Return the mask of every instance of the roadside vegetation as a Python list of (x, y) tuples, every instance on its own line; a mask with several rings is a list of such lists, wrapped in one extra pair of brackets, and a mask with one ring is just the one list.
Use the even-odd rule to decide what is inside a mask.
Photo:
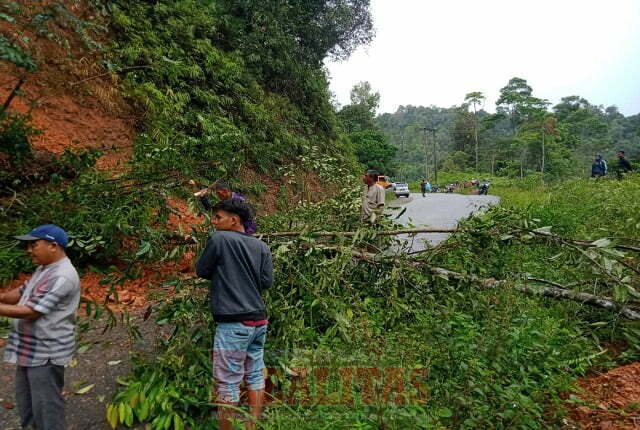
[[(567, 97), (550, 111), (523, 79), (514, 78), (503, 88), (496, 116), (481, 110), (482, 93), (469, 93), (460, 108), (404, 107), (394, 114), (376, 115), (380, 95), (365, 81), (354, 86), (349, 106), (333, 106), (323, 62), (326, 58), (345, 58), (374, 37), (368, 0), (310, 2), (158, 0), (154, 2), (90, 1), (77, 11), (74, 2), (0, 4), (0, 59), (13, 83), (0, 112), (0, 285), (34, 269), (11, 236), (50, 221), (64, 226), (71, 236), (70, 255), (83, 273), (100, 273), (106, 290), (140, 275), (143, 265), (197, 257), (211, 227), (187, 183), (192, 178), (203, 185), (222, 178), (258, 205), (260, 231), (274, 253), (276, 283), (265, 295), (270, 319), (267, 354), (273, 396), (260, 429), (320, 428), (550, 428), (565, 425), (566, 406), (586, 404), (572, 391), (579, 376), (640, 359), (640, 323), (629, 318), (640, 311), (639, 224), (640, 176), (631, 174), (621, 180), (581, 180), (593, 152), (626, 149), (634, 161), (640, 141), (638, 116), (624, 117), (613, 107), (593, 106), (580, 97)], [(147, 313), (168, 336), (160, 337), (154, 354), (135, 356), (130, 377), (119, 381), (119, 391), (105, 409), (111, 427), (149, 424), (152, 429), (210, 429), (216, 425), (212, 419), (210, 350), (214, 327), (206, 304), (207, 283), (178, 272), (163, 282), (167, 294), (152, 300)], [(44, 132), (33, 125), (28, 111), (16, 109), (16, 100), (38, 104), (20, 89), (44, 70), (52, 72), (50, 46), (61, 47), (59, 69), (72, 70), (81, 58), (94, 62), (96, 72), (82, 79), (103, 78), (132, 107), (135, 136), (126, 168), (116, 172), (96, 168), (96, 162), (108, 149), (85, 148), (56, 155), (33, 149), (32, 140)], [(416, 253), (390, 253), (402, 246), (379, 231), (399, 229), (392, 215), (370, 230), (359, 223), (360, 173), (368, 167), (410, 182), (411, 192), (418, 192), (425, 165), (424, 146), (428, 126), (437, 128), (426, 157), (431, 184), (434, 164), (439, 168), (438, 185), (487, 178), (502, 205), (461, 223), (461, 231), (439, 246)], [(373, 369), (402, 369), (414, 376), (401, 396), (385, 400), (385, 381), (372, 381)], [(107, 299), (97, 303), (84, 298), (82, 317), (112, 316)], [(363, 378), (345, 386), (340, 381), (340, 369), (365, 369)], [(185, 215), (171, 204), (177, 200), (202, 222), (170, 223), (171, 218)], [(607, 310), (576, 299), (576, 293), (587, 294), (609, 304)], [(140, 335), (133, 318), (121, 317), (133, 337)], [(309, 396), (280, 401), (276, 398), (287, 391)], [(318, 383), (313, 369), (329, 369), (329, 377)], [(8, 331), (8, 321), (0, 319), (0, 336)], [(280, 237), (269, 233), (294, 231), (300, 234)], [(549, 297), (548, 292), (561, 290), (566, 298)], [(184, 241), (187, 233), (198, 239), (198, 245)]]
[[(506, 204), (462, 223), (463, 230), (442, 245), (418, 255), (368, 259), (357, 253), (371, 243), (374, 232), (361, 231), (356, 237), (330, 239), (314, 236), (314, 231), (348, 231), (358, 229), (357, 218), (336, 215), (355, 212), (358, 194), (344, 189), (340, 198), (265, 219), (266, 237), (275, 253), (277, 281), (266, 297), (270, 315), (269, 366), (280, 371), (272, 377), (277, 387), (274, 395), (293, 384), (289, 369), (339, 368), (376, 367), (427, 368), (427, 374), (420, 381), (428, 395), (421, 397), (413, 392), (413, 405), (390, 406), (379, 399), (373, 403), (349, 406), (339, 404), (345, 393), (335, 383), (319, 385), (303, 406), (274, 403), (268, 408), (262, 428), (318, 428), (321, 422), (332, 428), (477, 428), (491, 422), (494, 427), (525, 428), (547, 428), (563, 424), (567, 396), (576, 378), (596, 368), (604, 369), (640, 358), (640, 322), (627, 321), (617, 313), (572, 301), (525, 294), (516, 287), (534, 278), (613, 299), (617, 304), (638, 304), (638, 275), (621, 261), (637, 266), (637, 254), (622, 254), (612, 246), (640, 236), (632, 202), (640, 196), (640, 178), (634, 177), (624, 181), (575, 181), (544, 191), (545, 199), (540, 201), (537, 188), (502, 187), (506, 197), (511, 190), (521, 196), (517, 204)], [(211, 373), (208, 357), (212, 329), (204, 292), (207, 286), (194, 279), (178, 283), (178, 293), (156, 310), (159, 321), (174, 328), (172, 337), (160, 343), (158, 357), (141, 357), (130, 379), (109, 410), (111, 422), (151, 421), (155, 428), (170, 428), (176, 421), (197, 429), (210, 427), (209, 386), (203, 383)], [(268, 231), (281, 231), (292, 225), (304, 232), (298, 237), (268, 239)], [(567, 241), (585, 239), (598, 242), (596, 247), (580, 249)], [(606, 347), (610, 344), (624, 344), (624, 352), (616, 356)], [(486, 281), (473, 281), (472, 277), (504, 281), (491, 289)], [(463, 277), (448, 276), (432, 268), (445, 268)], [(534, 282), (533, 291), (548, 284)], [(573, 394), (569, 401), (582, 404)], [(544, 234), (555, 234), (567, 243)]]

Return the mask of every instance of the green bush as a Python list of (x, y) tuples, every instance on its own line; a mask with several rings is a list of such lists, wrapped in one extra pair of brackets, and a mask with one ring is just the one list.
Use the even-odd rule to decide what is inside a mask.
[(32, 151), (30, 142), (30, 138), (39, 134), (39, 130), (29, 124), (30, 118), (27, 116), (19, 114), (2, 112), (0, 115), (0, 152), (7, 154), (12, 161), (19, 164), (27, 159), (32, 157)]
[[(561, 244), (514, 233), (514, 229), (552, 226), (553, 231), (572, 237), (589, 230), (595, 208), (610, 216), (615, 210), (624, 218), (636, 209), (630, 202), (639, 196), (637, 177), (625, 182), (596, 182), (599, 191), (609, 197), (589, 193), (589, 180), (554, 187), (540, 206), (524, 205), (515, 208), (495, 208), (482, 217), (469, 218), (463, 225), (466, 231), (449, 240), (446, 252), (425, 253), (421, 260), (408, 261), (402, 257), (372, 263), (352, 258), (351, 250), (369, 247), (372, 232), (360, 231), (356, 237), (329, 241), (312, 235), (317, 230), (352, 230), (357, 227), (357, 193), (352, 191), (323, 204), (308, 205), (260, 220), (264, 230), (304, 230), (303, 236), (272, 243), (276, 278), (274, 287), (265, 293), (270, 322), (266, 364), (278, 368), (310, 367), (427, 367), (429, 376), (424, 381), (429, 394), (425, 402), (391, 407), (383, 405), (268, 407), (261, 427), (315, 429), (319, 423), (331, 423), (332, 428), (547, 428), (562, 425), (564, 394), (571, 390), (574, 379), (595, 368), (614, 364), (598, 342), (626, 339), (632, 345), (621, 360), (632, 360), (640, 355), (633, 346), (640, 337), (638, 323), (621, 321), (616, 314), (574, 302), (524, 295), (514, 288), (526, 275), (563, 283), (589, 280), (603, 294), (610, 294), (607, 284), (600, 284), (604, 273), (579, 251)], [(172, 325), (174, 336), (160, 344), (158, 356), (138, 361), (126, 388), (116, 396), (108, 413), (114, 424), (123, 421), (117, 413), (123, 408), (124, 423), (151, 422), (153, 428), (162, 428), (166, 422), (179, 422), (196, 429), (214, 426), (208, 404), (210, 392), (207, 386), (212, 367), (207, 355), (213, 329), (203, 290), (207, 282), (179, 283), (179, 293), (159, 310), (159, 323)], [(435, 276), (425, 270), (430, 264), (487, 278), (508, 280), (495, 290)], [(598, 234), (608, 235), (620, 228), (618, 221), (607, 218), (597, 228)], [(534, 196), (538, 190), (525, 182), (520, 190)], [(594, 257), (600, 259), (609, 255), (605, 246)], [(285, 388), (288, 378), (275, 378)], [(567, 200), (566, 192), (577, 194)], [(628, 233), (638, 238), (637, 229)]]

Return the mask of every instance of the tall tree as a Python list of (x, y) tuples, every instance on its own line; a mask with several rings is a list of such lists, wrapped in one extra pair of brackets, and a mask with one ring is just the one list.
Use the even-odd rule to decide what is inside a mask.
[(485, 97), (482, 92), (470, 92), (465, 97), (465, 101), (473, 106), (474, 118), (474, 129), (475, 151), (475, 169), (478, 173), (478, 127), (477, 106), (481, 104), (485, 99)]
[(388, 139), (375, 122), (376, 111), (379, 105), (380, 94), (373, 90), (369, 82), (364, 81), (357, 84), (351, 89), (351, 104), (344, 106), (338, 113), (338, 117), (343, 127), (348, 134), (360, 162), (368, 167), (390, 174), (393, 169), (391, 162), (396, 152), (396, 147), (388, 143)]
[[(545, 112), (549, 102), (544, 99), (540, 99), (532, 96), (532, 88), (528, 85), (526, 80), (514, 76), (507, 85), (500, 90), (500, 96), (496, 103), (498, 112), (507, 114), (511, 122), (513, 135), (517, 140), (519, 127), (528, 121), (538, 119)], [(524, 172), (527, 155), (527, 145), (521, 143), (520, 148), (520, 176), (524, 178)]]
[(350, 133), (364, 130), (378, 128), (374, 122), (376, 111), (379, 105), (380, 96), (379, 92), (374, 92), (369, 82), (364, 81), (356, 84), (352, 89), (350, 94), (351, 104), (345, 106), (338, 112), (338, 116), (342, 123), (345, 130)]
[(556, 129), (558, 121), (555, 117), (551, 116), (547, 116), (542, 123), (541, 129), (542, 133), (541, 160), (541, 177), (544, 182), (545, 164), (545, 158), (546, 154), (545, 149), (545, 136), (553, 137), (559, 135)]

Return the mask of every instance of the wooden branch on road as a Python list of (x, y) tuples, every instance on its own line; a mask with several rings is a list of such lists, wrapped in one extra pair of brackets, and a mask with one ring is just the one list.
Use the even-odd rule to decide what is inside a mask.
[[(606, 309), (615, 312), (619, 312), (620, 315), (630, 320), (640, 320), (640, 312), (633, 309), (627, 306), (619, 304), (612, 299), (607, 297), (601, 297), (591, 294), (583, 292), (576, 292), (558, 283), (528, 276), (527, 281), (547, 284), (550, 286), (542, 287), (526, 284), (516, 283), (512, 286), (517, 290), (528, 295), (542, 295), (548, 297), (559, 299), (565, 299)], [(430, 272), (436, 275), (449, 279), (474, 283), (486, 288), (497, 288), (506, 285), (507, 280), (484, 279), (472, 274), (466, 275), (439, 267), (425, 265), (424, 267)], [(363, 251), (351, 250), (352, 255), (356, 258), (375, 263), (393, 260), (393, 256), (386, 257), (378, 254), (369, 253)]]
[[(293, 237), (305, 234), (314, 237), (327, 237), (338, 236), (351, 237), (355, 236), (358, 232), (329, 232), (325, 231), (311, 232), (290, 231), (292, 232), (280, 232), (257, 234), (254, 236), (267, 238), (276, 237)], [(454, 228), (450, 229), (422, 228), (417, 228), (415, 229), (396, 230), (384, 231), (375, 231), (371, 233), (377, 236), (386, 236), (407, 234), (430, 233), (454, 233), (463, 231), (463, 230)]]
[[(529, 295), (541, 295), (554, 298), (565, 299), (606, 309), (615, 312), (619, 312), (620, 315), (630, 320), (640, 320), (640, 312), (620, 304), (609, 298), (596, 296), (592, 294), (581, 292), (576, 292), (564, 287), (560, 284), (554, 282), (536, 278), (527, 278), (528, 281), (544, 283), (551, 285), (547, 287), (540, 287), (527, 284), (514, 284), (515, 289)], [(451, 279), (472, 282), (488, 288), (496, 288), (505, 285), (506, 281), (502, 280), (488, 279), (483, 279), (473, 275), (465, 275), (442, 268), (427, 266), (428, 270), (433, 273)]]
[[(577, 246), (588, 247), (597, 247), (598, 245), (593, 243), (592, 241), (568, 239), (561, 236), (550, 233), (539, 231), (531, 230), (527, 229), (517, 228), (517, 230), (523, 231), (540, 236), (547, 237), (547, 238), (570, 243)], [(618, 249), (640, 252), (640, 247), (636, 246), (621, 244), (615, 244), (611, 247)]]

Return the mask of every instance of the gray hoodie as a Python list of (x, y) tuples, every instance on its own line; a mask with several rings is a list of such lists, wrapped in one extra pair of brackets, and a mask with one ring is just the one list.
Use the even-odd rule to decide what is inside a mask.
[(272, 256), (269, 247), (259, 239), (239, 232), (231, 231), (218, 231), (212, 233), (203, 252), (196, 265), (196, 273), (201, 278), (211, 280), (209, 296), (210, 308), (216, 322), (224, 322), (259, 321), (267, 318), (264, 302), (261, 297), (260, 292), (273, 284)]

